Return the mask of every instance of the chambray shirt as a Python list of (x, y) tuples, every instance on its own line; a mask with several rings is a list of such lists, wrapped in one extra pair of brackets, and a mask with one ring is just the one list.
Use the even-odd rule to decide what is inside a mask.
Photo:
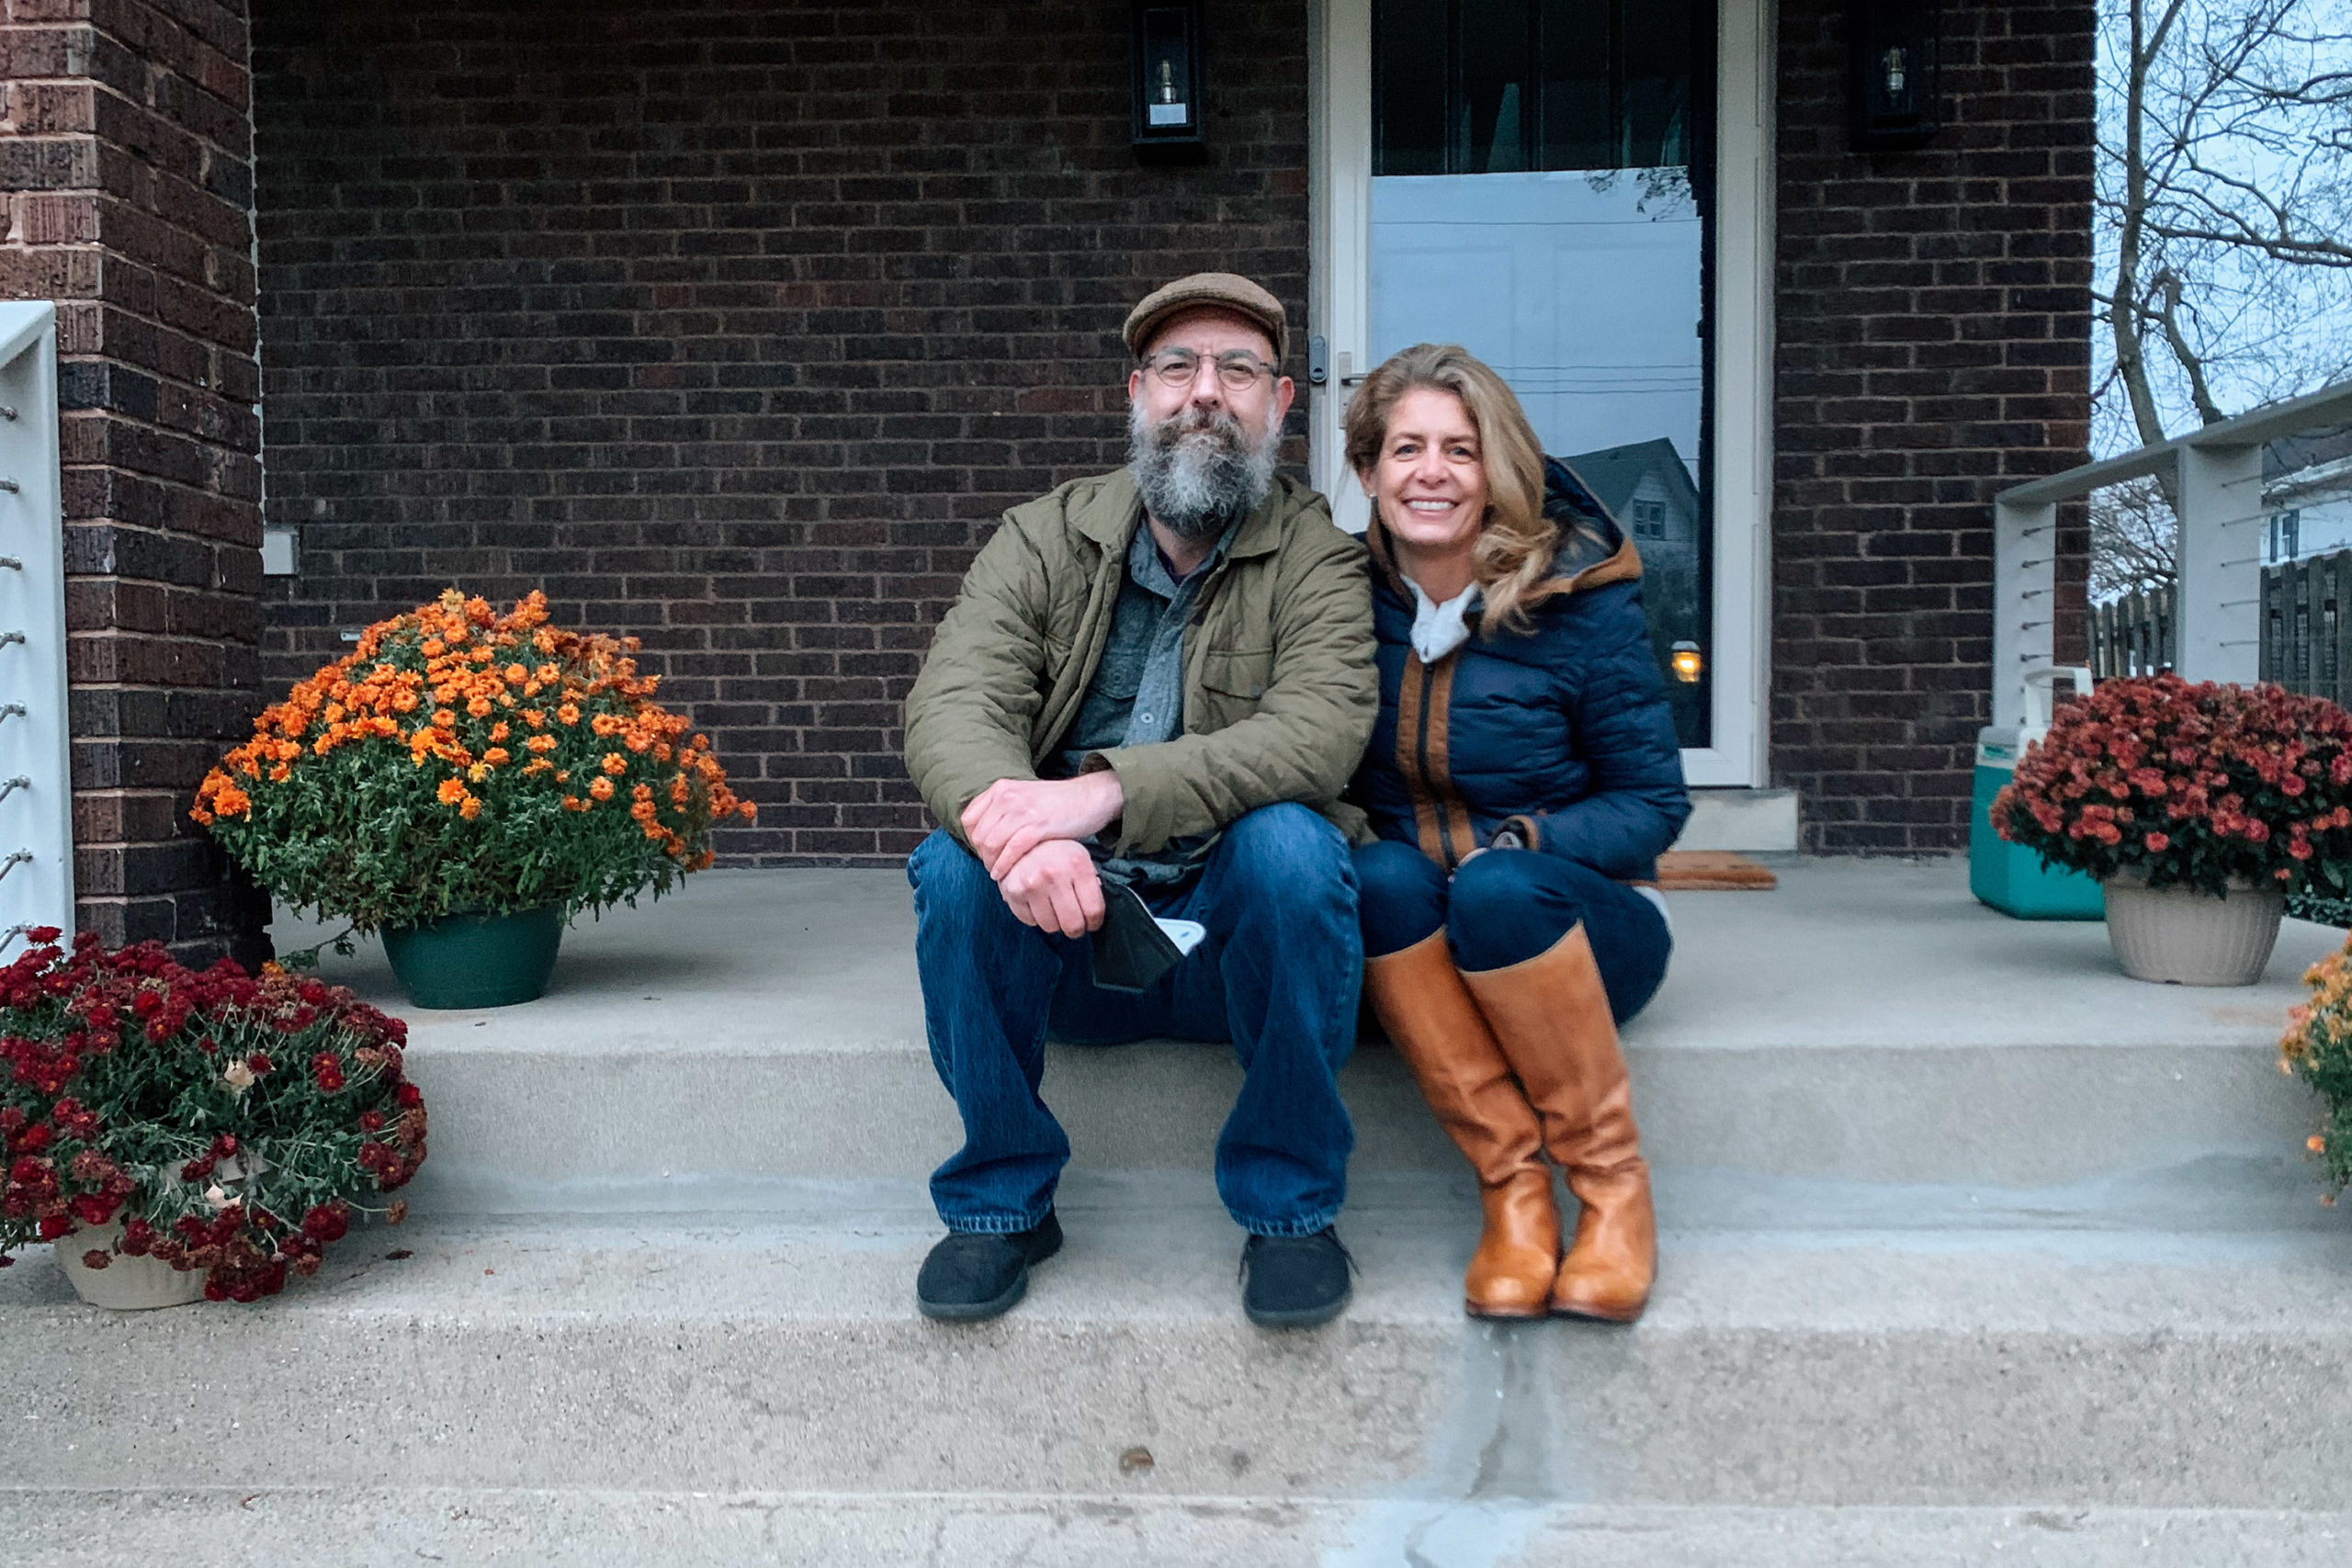
[[(1224, 564), (1239, 525), (1228, 528), (1202, 564), (1181, 581), (1174, 576), (1158, 547), (1148, 522), (1140, 519), (1127, 555), (1127, 568), (1102, 653), (1072, 725), (1048, 770), (1049, 777), (1075, 777), (1089, 756), (1099, 752), (1171, 740), (1182, 735), (1182, 692), (1185, 629), (1204, 588)], [(1155, 854), (1132, 858), (1110, 858), (1100, 842), (1091, 842), (1102, 872), (1114, 881), (1170, 886), (1189, 879), (1216, 839), (1213, 833), (1173, 840)]]

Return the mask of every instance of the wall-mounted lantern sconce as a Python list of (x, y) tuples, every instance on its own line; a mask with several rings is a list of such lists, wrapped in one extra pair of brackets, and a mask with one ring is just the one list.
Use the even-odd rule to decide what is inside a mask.
[(1200, 0), (1135, 0), (1132, 15), (1132, 138), (1138, 158), (1156, 161), (1201, 157), (1205, 152), (1203, 115), (1203, 40)]
[(1853, 147), (1861, 152), (1915, 149), (1928, 144), (1939, 130), (1940, 98), (1939, 79), (1939, 7), (1936, 0), (1854, 0), (1848, 8)]
[(1700, 643), (1689, 640), (1677, 640), (1670, 647), (1670, 666), (1676, 680), (1683, 683), (1696, 683), (1704, 672), (1704, 658)]

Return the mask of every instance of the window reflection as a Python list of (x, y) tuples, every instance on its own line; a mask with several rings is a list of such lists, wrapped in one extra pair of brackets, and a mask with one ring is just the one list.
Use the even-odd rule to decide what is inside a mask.
[(1459, 342), (1495, 367), (1517, 391), (1548, 452), (1568, 460), (1623, 525), (1645, 560), (1644, 597), (1683, 745), (1708, 743), (1711, 533), (1706, 476), (1710, 415), (1705, 275), (1711, 206), (1711, 8), (1688, 2), (1634, 8), (1629, 0), (1375, 0), (1372, 308), (1374, 359), (1421, 341)]
[(1697, 43), (1703, 30), (1700, 7), (1687, 3), (1635, 6), (1633, 0), (1375, 0), (1374, 71), (1375, 173), (1382, 175), (1471, 174), (1686, 166), (1693, 161)]

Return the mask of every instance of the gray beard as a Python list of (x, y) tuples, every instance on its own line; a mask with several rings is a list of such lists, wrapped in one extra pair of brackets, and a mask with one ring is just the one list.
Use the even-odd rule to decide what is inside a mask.
[(1280, 423), (1274, 423), (1252, 444), (1231, 414), (1188, 410), (1152, 424), (1139, 403), (1131, 404), (1129, 470), (1149, 516), (1189, 542), (1213, 540), (1264, 502), (1272, 491), (1280, 441)]

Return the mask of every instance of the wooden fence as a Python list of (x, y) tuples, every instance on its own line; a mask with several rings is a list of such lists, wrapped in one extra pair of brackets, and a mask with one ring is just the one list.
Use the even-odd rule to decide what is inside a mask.
[(2089, 607), (2089, 663), (2096, 678), (2152, 674), (2173, 666), (2177, 660), (2177, 626), (2175, 592), (2169, 585), (2150, 591), (2136, 591), (2120, 599)]
[(2260, 677), (2301, 692), (2328, 696), (2342, 704), (2352, 698), (2352, 551), (2339, 551), (2264, 570), (2262, 576)]
[[(2258, 678), (2352, 705), (2352, 549), (2261, 569)], [(2089, 617), (2090, 665), (2096, 676), (2144, 674), (2173, 667), (2177, 658), (2175, 592), (2168, 586), (2091, 607)]]

